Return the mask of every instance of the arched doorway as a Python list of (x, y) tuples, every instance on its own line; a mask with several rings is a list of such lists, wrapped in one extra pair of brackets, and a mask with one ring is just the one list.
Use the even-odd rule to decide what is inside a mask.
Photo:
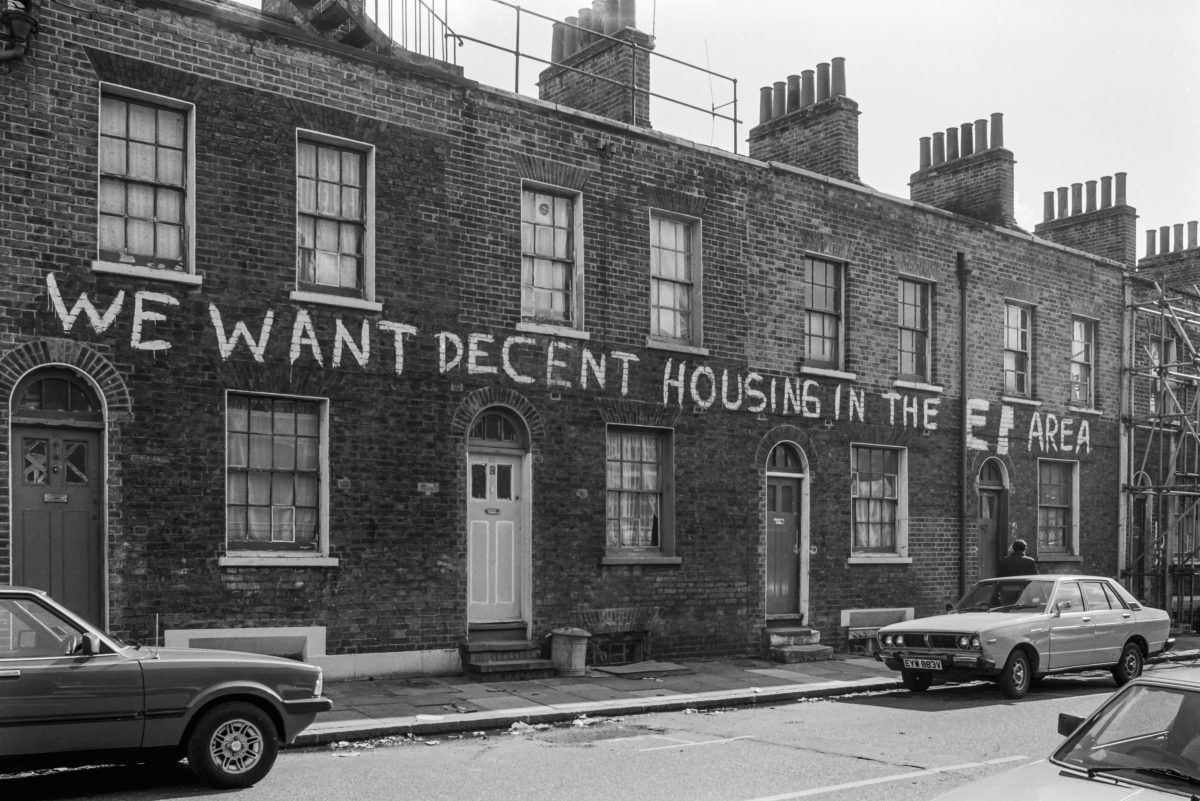
[(74, 372), (60, 368), (45, 368), (33, 372), (16, 385), (11, 399), (12, 583), (41, 588), (90, 621), (103, 626), (105, 558), (102, 509), (104, 481), (101, 453), (105, 414), (95, 392)]
[(1007, 499), (1008, 487), (1007, 476), (1003, 463), (994, 457), (985, 460), (980, 468), (977, 483), (978, 504), (977, 509), (978, 552), (979, 578), (996, 576), (999, 561), (1005, 554), (1007, 547)]
[(508, 408), (488, 407), (476, 417), (469, 430), (467, 492), (468, 624), (474, 629), (525, 623), (528, 602), (531, 564), (526, 502), (530, 480), (527, 474), (528, 432), (522, 420)]
[(766, 474), (766, 614), (768, 619), (803, 618), (807, 612), (809, 548), (807, 505), (806, 461), (802, 452), (792, 443), (780, 442), (769, 453)]

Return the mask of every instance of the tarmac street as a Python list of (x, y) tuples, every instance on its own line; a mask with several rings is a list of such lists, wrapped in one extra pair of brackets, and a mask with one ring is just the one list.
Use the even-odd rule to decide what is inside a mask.
[[(838, 654), (832, 660), (783, 664), (755, 658), (677, 662), (647, 662), (601, 670), (589, 666), (584, 676), (501, 682), (476, 682), (464, 676), (422, 676), (326, 682), (325, 694), (334, 700), (334, 707), (301, 734), (294, 745), (300, 747), (396, 735), (424, 736), (505, 728), (517, 721), (528, 724), (561, 722), (585, 716), (625, 716), (651, 712), (769, 704), (794, 699), (832, 696), (902, 687), (898, 674), (870, 656)], [(1150, 662), (1200, 660), (1200, 636), (1178, 636), (1173, 651), (1151, 658)]]

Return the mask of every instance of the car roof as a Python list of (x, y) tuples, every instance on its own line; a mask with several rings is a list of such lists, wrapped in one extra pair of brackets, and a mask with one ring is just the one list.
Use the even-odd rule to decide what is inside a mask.
[(1071, 580), (1094, 580), (1113, 581), (1112, 577), (1092, 575), (1052, 573), (1050, 574), (1028, 574), (981, 579), (979, 583), (1002, 581), (1023, 578), (1050, 580), (1066, 579)]
[(1153, 670), (1145, 672), (1132, 683), (1149, 685), (1179, 687), (1195, 691), (1200, 691), (1200, 666), (1193, 665), (1181, 666), (1173, 664), (1169, 666), (1158, 666)]

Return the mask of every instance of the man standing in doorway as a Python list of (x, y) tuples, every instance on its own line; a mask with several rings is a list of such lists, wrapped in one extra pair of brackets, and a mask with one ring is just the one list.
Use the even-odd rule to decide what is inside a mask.
[(1027, 543), (1021, 539), (1017, 539), (1012, 543), (1010, 553), (1000, 560), (998, 568), (998, 577), (1039, 574), (1036, 561), (1026, 553)]

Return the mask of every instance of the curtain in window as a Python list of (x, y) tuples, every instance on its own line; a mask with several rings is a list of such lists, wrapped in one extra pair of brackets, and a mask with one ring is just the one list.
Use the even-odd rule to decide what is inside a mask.
[(607, 540), (609, 548), (656, 548), (660, 546), (660, 525), (662, 497), (660, 475), (661, 448), (659, 436), (654, 432), (613, 431), (609, 434), (607, 448)]

